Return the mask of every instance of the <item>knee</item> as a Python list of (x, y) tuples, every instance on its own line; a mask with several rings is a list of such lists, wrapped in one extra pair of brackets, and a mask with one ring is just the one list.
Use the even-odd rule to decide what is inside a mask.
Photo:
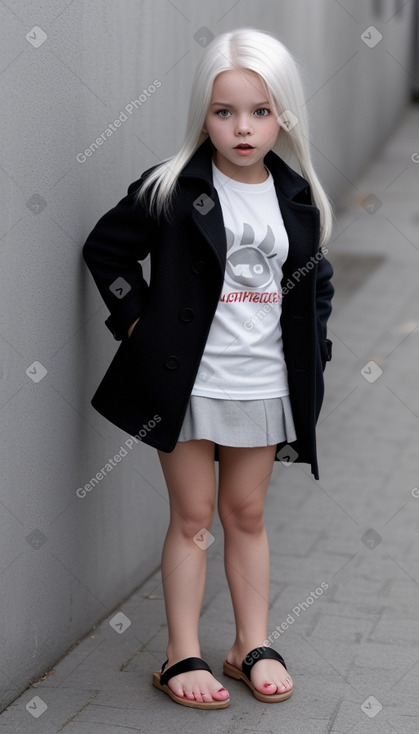
[(174, 510), (172, 507), (170, 521), (172, 526), (176, 527), (178, 531), (186, 538), (193, 538), (200, 530), (205, 529), (209, 531), (212, 524), (214, 513), (214, 504), (202, 502), (198, 505), (190, 507)]
[(238, 506), (234, 507), (219, 507), (219, 513), (221, 524), (226, 532), (235, 530), (250, 534), (259, 534), (265, 529), (264, 514), (263, 509), (252, 503), (242, 503)]

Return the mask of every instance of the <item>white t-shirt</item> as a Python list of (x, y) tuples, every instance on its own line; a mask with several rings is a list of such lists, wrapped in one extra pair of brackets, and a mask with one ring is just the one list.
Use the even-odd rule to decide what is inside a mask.
[(286, 365), (284, 361), (280, 320), (282, 304), (281, 284), (283, 264), (288, 254), (288, 237), (283, 223), (272, 175), (268, 170), (268, 179), (262, 183), (250, 184), (235, 181), (224, 174), (212, 163), (214, 185), (219, 195), (227, 238), (227, 256), (224, 285), (209, 333), (192, 394), (222, 399), (263, 399), (289, 395)]

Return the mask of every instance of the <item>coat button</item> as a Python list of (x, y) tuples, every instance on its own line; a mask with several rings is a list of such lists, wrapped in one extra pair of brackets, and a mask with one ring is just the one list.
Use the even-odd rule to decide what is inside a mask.
[(179, 361), (177, 357), (173, 355), (166, 357), (164, 364), (167, 369), (172, 370), (177, 369), (179, 365)]
[(204, 272), (206, 267), (206, 263), (202, 260), (197, 260), (193, 262), (191, 267), (193, 272), (196, 274), (200, 274)]
[(186, 308), (181, 311), (180, 310), (179, 316), (180, 320), (184, 322), (189, 322), (193, 320), (194, 316), (194, 311), (190, 308)]

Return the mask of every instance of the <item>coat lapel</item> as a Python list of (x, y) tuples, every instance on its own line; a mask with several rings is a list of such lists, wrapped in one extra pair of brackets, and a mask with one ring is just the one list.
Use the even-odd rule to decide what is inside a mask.
[[(319, 214), (317, 207), (311, 205), (308, 182), (283, 161), (275, 152), (269, 151), (264, 160), (274, 179), (275, 187), (282, 216), (289, 240), (289, 254), (287, 260), (287, 270), (298, 268), (310, 259), (318, 248)], [(192, 219), (215, 254), (223, 274), (225, 269), (227, 245), (221, 206), (218, 195), (213, 183), (212, 168), (213, 147), (208, 137), (199, 147), (180, 173), (179, 179), (186, 177), (202, 180), (202, 191), (193, 204)], [(294, 200), (299, 195), (308, 203), (300, 203)]]
[(225, 268), (227, 245), (221, 206), (216, 189), (212, 185), (212, 189), (208, 194), (204, 191), (195, 201), (192, 217), (196, 225), (215, 253), (222, 272), (224, 273)]

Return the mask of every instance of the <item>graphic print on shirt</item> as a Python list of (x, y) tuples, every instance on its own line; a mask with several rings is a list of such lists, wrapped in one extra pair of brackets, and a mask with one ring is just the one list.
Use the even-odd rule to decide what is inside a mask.
[(271, 254), (275, 246), (275, 237), (271, 227), (267, 224), (267, 231), (263, 240), (255, 246), (255, 233), (250, 224), (243, 223), (243, 233), (238, 248), (233, 250), (235, 239), (234, 233), (225, 226), (227, 242), (226, 280), (231, 286), (241, 285), (247, 288), (260, 288), (268, 286), (272, 281), (274, 276), (268, 260), (275, 257), (277, 253)]
[(191, 395), (229, 400), (250, 400), (276, 398), (288, 395), (287, 371), (283, 353), (281, 323), (283, 266), (288, 255), (289, 244), (271, 172), (263, 183), (251, 184), (234, 181), (223, 174), (213, 165), (214, 182), (220, 199), (225, 233), (226, 255), (223, 284)]

